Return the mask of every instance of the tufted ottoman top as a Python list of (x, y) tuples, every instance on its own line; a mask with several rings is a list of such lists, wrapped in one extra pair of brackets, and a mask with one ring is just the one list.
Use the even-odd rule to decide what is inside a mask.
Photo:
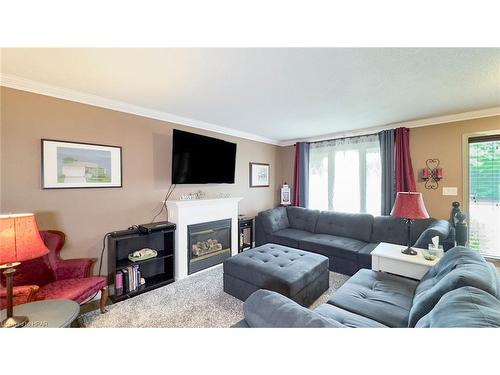
[(252, 284), (260, 288), (269, 289), (288, 296), (293, 296), (299, 292), (305, 287), (315, 280), (324, 272), (328, 269), (328, 258), (324, 256), (276, 244), (266, 244), (250, 250), (245, 251), (226, 260), (223, 265), (224, 273), (240, 279)]

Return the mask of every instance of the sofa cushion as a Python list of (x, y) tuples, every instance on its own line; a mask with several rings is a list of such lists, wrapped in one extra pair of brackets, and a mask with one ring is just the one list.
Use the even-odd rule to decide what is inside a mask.
[(372, 263), (371, 252), (380, 244), (376, 243), (368, 243), (362, 248), (357, 252), (357, 262), (359, 267), (362, 268), (366, 268), (371, 269), (372, 267)]
[(311, 233), (306, 231), (292, 228), (286, 228), (277, 231), (271, 234), (268, 234), (267, 237), (268, 242), (279, 244), (296, 248), (299, 248), (299, 240), (300, 240), (311, 235)]
[(243, 252), (226, 260), (223, 265), (224, 272), (237, 278), (248, 282), (260, 288), (273, 290), (288, 296), (293, 296), (314, 281), (321, 275), (328, 270), (328, 258), (320, 255), (288, 247), (275, 244), (267, 244)]
[(279, 207), (261, 212), (259, 216), (262, 222), (262, 227), (267, 234), (270, 234), (276, 231), (290, 227), (289, 226), (288, 215), (285, 207)]
[(314, 232), (317, 222), (319, 214), (319, 210), (313, 210), (307, 209), (300, 207), (291, 206), (287, 208), (288, 220), (290, 224), (290, 227), (300, 230), (302, 230), (310, 232)]
[[(55, 281), (55, 276), (48, 254), (40, 257), (22, 262), (17, 266), (15, 267), (16, 271), (13, 278), (13, 286), (34, 285), (42, 286)], [(1, 285), (6, 285), (5, 277), (2, 272), (1, 276)]]
[(328, 303), (356, 314), (361, 315), (390, 327), (406, 327), (408, 323), (408, 317), (414, 292), (417, 285), (417, 281), (412, 280), (397, 276), (365, 269), (362, 269), (354, 275), (329, 298)]
[(336, 212), (328, 212), (322, 211), (319, 215), (314, 233), (324, 234), (328, 234), (342, 237), (346, 237), (363, 241), (369, 242), (372, 230), (373, 216), (368, 214), (355, 214)]
[[(407, 231), (407, 225), (402, 218), (387, 216), (379, 216), (374, 218), (373, 223), (373, 228), (369, 242), (376, 243), (385, 242), (402, 245), (406, 245), (408, 240)], [(416, 220), (412, 223), (411, 230), (411, 241), (413, 245), (422, 233), (435, 219), (423, 219), (421, 220)]]
[(428, 249), (428, 245), (432, 243), (432, 238), (439, 235), (439, 240), (440, 244), (443, 244), (444, 240), (450, 235), (451, 226), (449, 222), (445, 220), (436, 220), (435, 222), (431, 223), (429, 227), (423, 231), (414, 244), (415, 247)]
[(457, 246), (446, 252), (439, 262), (428, 271), (421, 280), (416, 288), (412, 306), (409, 317), (409, 326), (414, 327), (418, 320), (431, 311), (443, 295), (453, 290), (466, 286), (470, 286), (475, 287), (491, 294), (498, 298), (499, 293), (498, 288), (498, 274), (493, 264), (486, 262), (480, 254), (467, 248), (461, 246)]
[(386, 328), (388, 327), (376, 321), (357, 314), (355, 314), (327, 303), (325, 303), (316, 308), (314, 312), (326, 318), (334, 320), (347, 327), (356, 328)]
[(36, 295), (36, 300), (57, 299), (67, 299), (72, 300), (78, 303), (82, 303), (87, 299), (92, 296), (106, 286), (106, 277), (94, 276), (92, 277), (60, 280), (52, 282), (41, 287)]
[(245, 320), (249, 327), (262, 328), (340, 328), (345, 327), (340, 323), (316, 313), (275, 292), (261, 289), (255, 292), (247, 299), (243, 305)]
[(423, 317), (416, 323), (416, 327), (421, 328), (442, 328), (453, 327), (470, 328), (493, 327), (500, 327), (500, 300), (488, 293), (476, 288), (467, 286), (452, 291), (445, 294), (428, 314)]
[(313, 234), (299, 240), (299, 248), (305, 250), (325, 255), (354, 260), (354, 262), (357, 258), (356, 252), (364, 247), (366, 243), (355, 239), (324, 234)]

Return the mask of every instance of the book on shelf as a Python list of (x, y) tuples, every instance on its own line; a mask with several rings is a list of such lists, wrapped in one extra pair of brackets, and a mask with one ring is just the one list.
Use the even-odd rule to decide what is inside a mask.
[(129, 293), (130, 291), (130, 286), (128, 269), (126, 268), (122, 269), (121, 268), (121, 272), (123, 273), (123, 292), (125, 293)]
[(130, 290), (132, 291), (136, 289), (134, 288), (135, 282), (135, 276), (134, 272), (133, 267), (129, 266), (128, 268), (129, 272), (129, 275), (131, 275), (130, 280), (129, 278), (130, 284)]
[[(141, 272), (138, 265), (133, 265), (125, 268), (120, 269), (116, 271), (115, 278), (115, 286), (116, 294), (119, 295), (126, 293), (132, 292), (138, 289), (141, 285)], [(121, 284), (121, 289), (119, 292), (119, 287)]]
[(135, 265), (133, 266), (134, 280), (134, 290), (138, 289), (140, 285), (140, 280), (138, 276), (139, 272), (139, 265)]
[(118, 270), (115, 275), (115, 294), (119, 296), (123, 294), (123, 274), (121, 270)]

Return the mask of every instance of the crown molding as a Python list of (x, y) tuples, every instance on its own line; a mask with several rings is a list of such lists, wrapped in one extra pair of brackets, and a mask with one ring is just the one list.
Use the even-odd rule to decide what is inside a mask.
[(333, 139), (347, 137), (364, 135), (376, 133), (385, 130), (401, 127), (413, 128), (436, 125), (454, 122), (476, 119), (487, 117), (498, 116), (500, 115), (500, 107), (494, 107), (490, 108), (465, 112), (455, 114), (439, 116), (415, 120), (406, 121), (355, 130), (341, 132), (337, 132), (315, 137), (295, 139), (280, 142), (279, 146), (291, 146), (298, 142), (316, 142)]
[(400, 127), (414, 128), (488, 117), (500, 115), (500, 107), (496, 107), (447, 115), (400, 122), (360, 129), (331, 133), (314, 137), (300, 138), (281, 141), (226, 127), (177, 115), (98, 96), (35, 81), (12, 75), (0, 73), (0, 86), (11, 88), (94, 106), (104, 108), (190, 127), (273, 145), (284, 146), (289, 146), (299, 142), (314, 142), (331, 139), (376, 133), (380, 131)]
[(128, 103), (98, 96), (35, 81), (12, 75), (2, 73), (0, 76), (0, 86), (11, 88), (43, 95), (80, 103), (113, 110), (181, 125), (187, 126), (193, 128), (205, 130), (268, 144), (279, 145), (279, 141), (277, 140), (237, 130), (214, 124), (189, 118)]

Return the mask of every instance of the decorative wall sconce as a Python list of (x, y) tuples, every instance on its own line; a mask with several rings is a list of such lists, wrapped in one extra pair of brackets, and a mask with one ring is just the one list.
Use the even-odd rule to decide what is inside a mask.
[(440, 163), (439, 159), (426, 159), (426, 168), (422, 169), (421, 177), (425, 182), (425, 188), (434, 190), (438, 188), (439, 184), (438, 183), (443, 177), (443, 173), (442, 168), (439, 168)]

